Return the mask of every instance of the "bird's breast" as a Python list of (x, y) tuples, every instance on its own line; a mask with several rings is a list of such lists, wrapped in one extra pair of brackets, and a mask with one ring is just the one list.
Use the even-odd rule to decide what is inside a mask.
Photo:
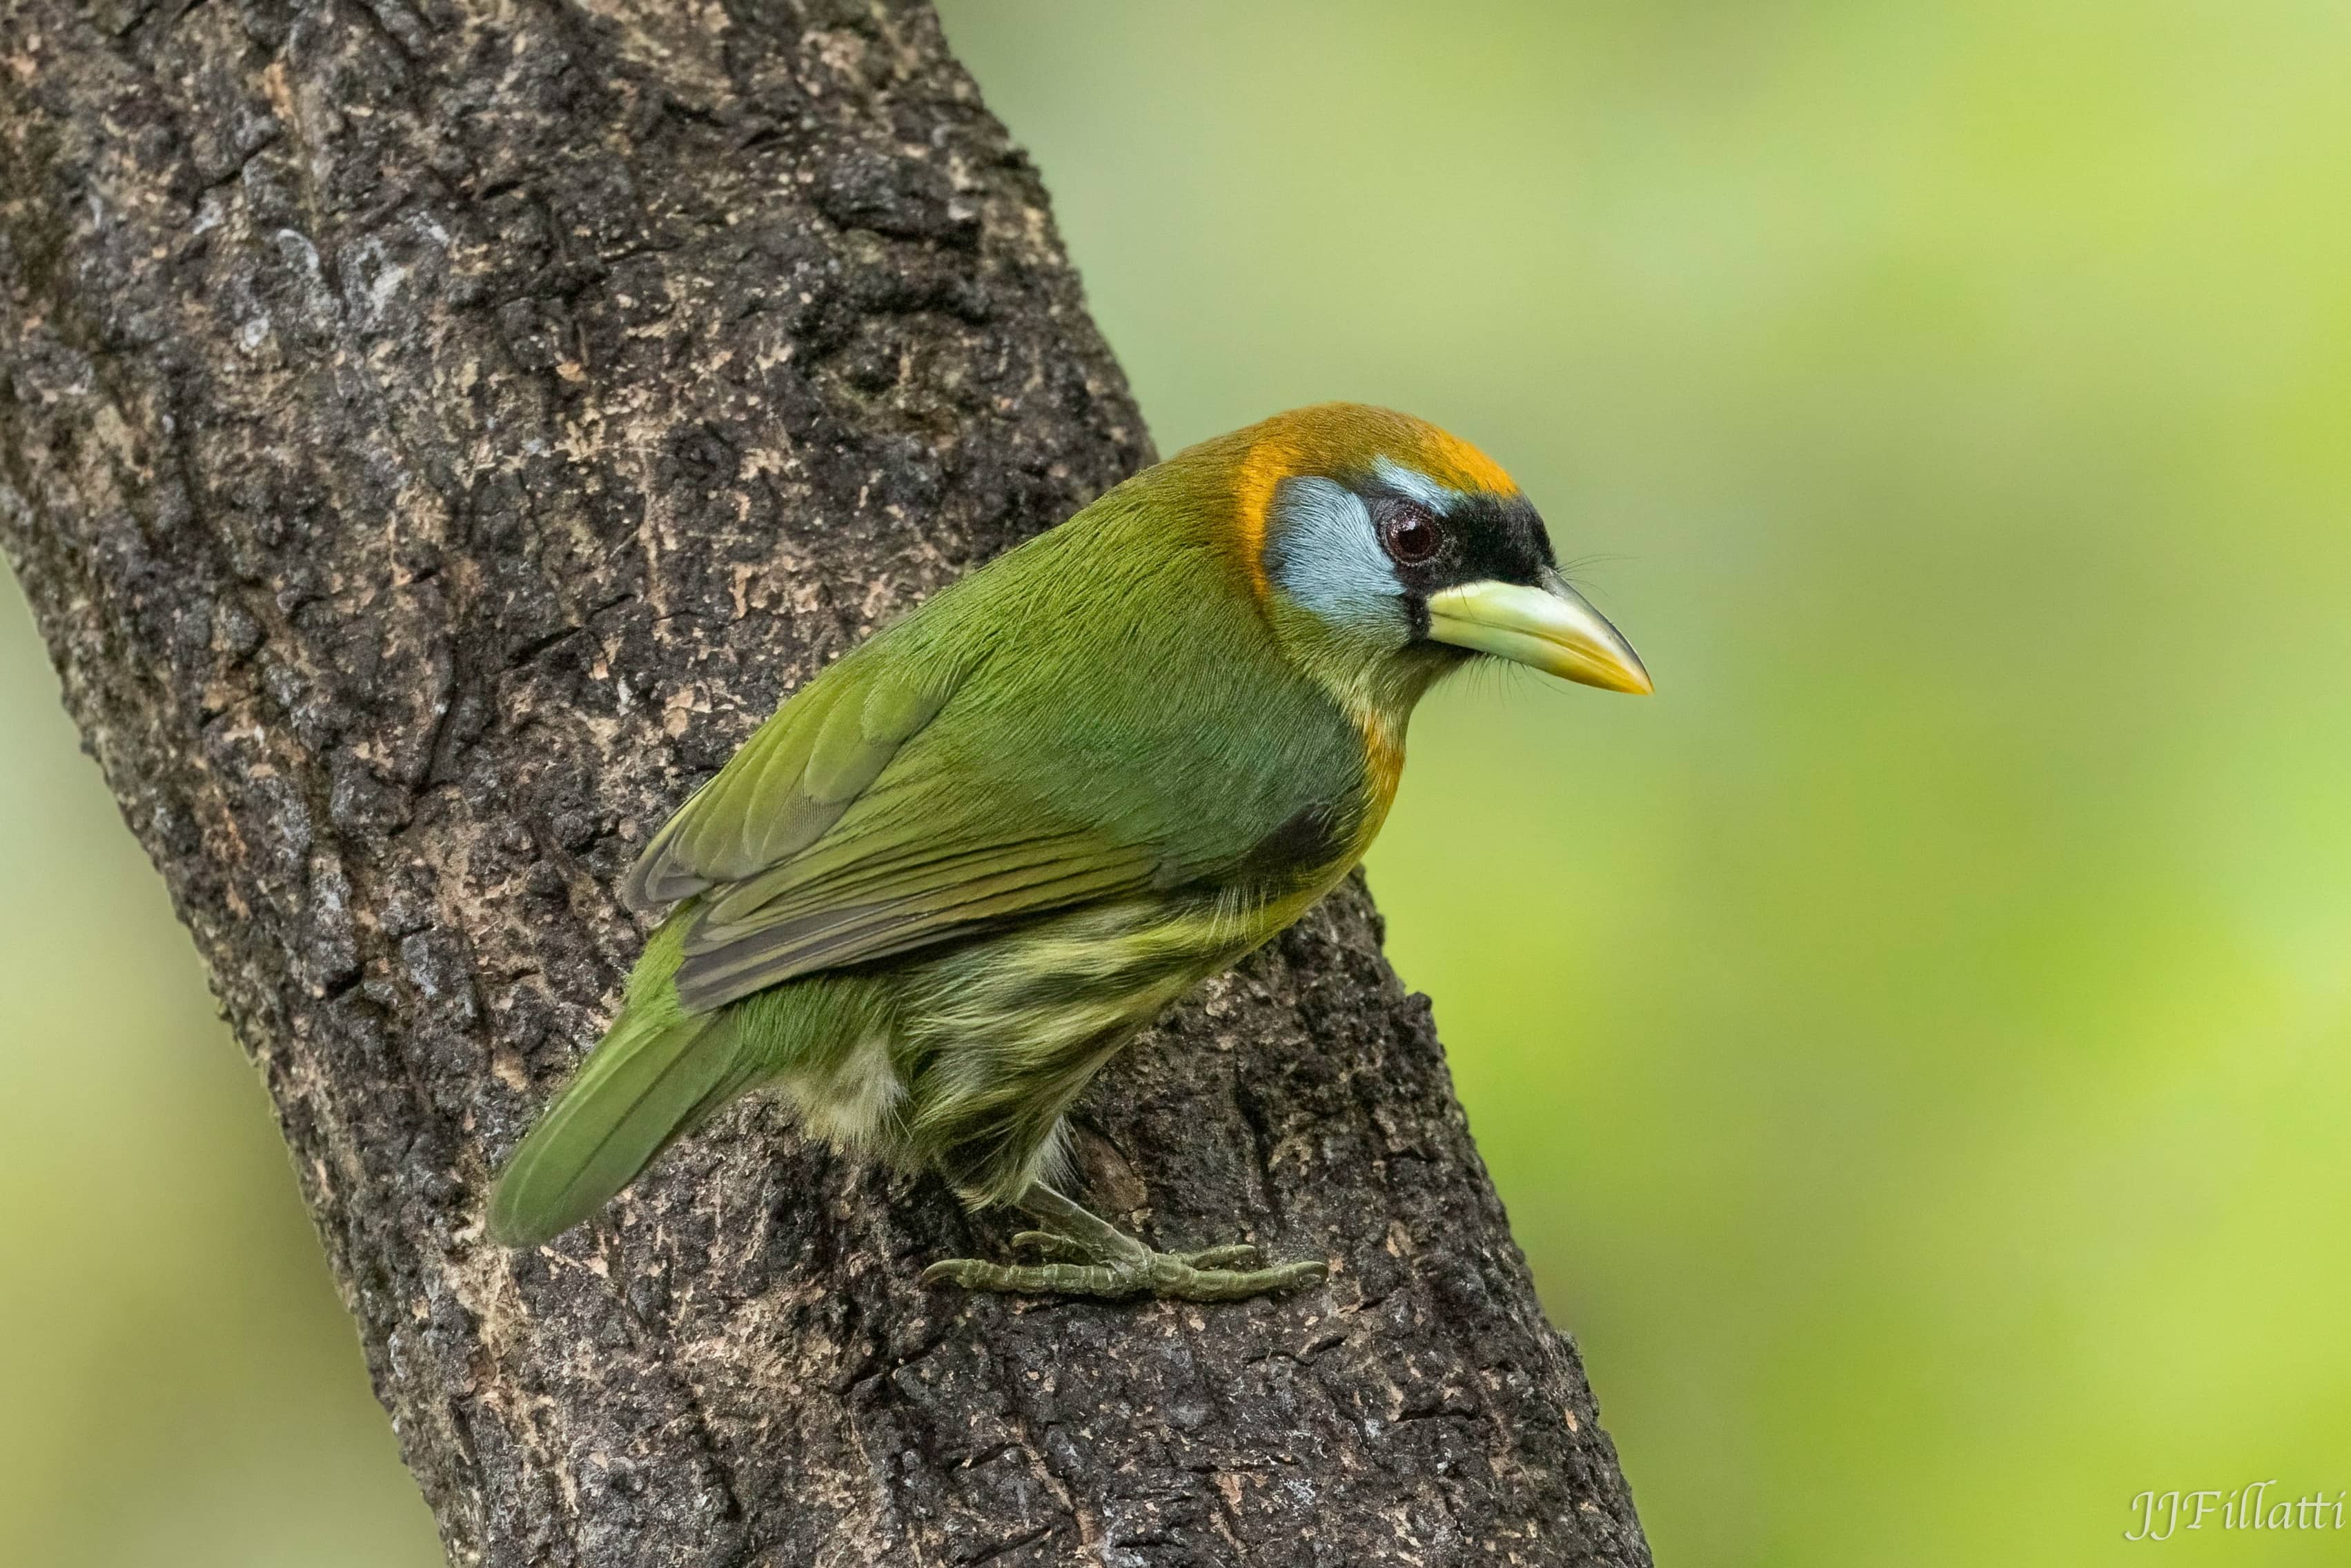
[(1227, 897), (1165, 896), (1129, 899), (1076, 909), (960, 947), (910, 975), (913, 1022), (920, 1034), (1020, 1042), (1023, 1054), (1041, 1063), (1091, 1051), (1102, 1040), (1139, 1028), (1207, 977), (1231, 965), (1296, 917), (1296, 910), (1279, 919), (1264, 902)]

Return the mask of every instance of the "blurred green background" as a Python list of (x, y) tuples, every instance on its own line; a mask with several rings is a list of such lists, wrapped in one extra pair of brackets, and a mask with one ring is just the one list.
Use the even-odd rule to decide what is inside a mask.
[[(1473, 1123), (1553, 1313), (1578, 1335), (1661, 1560), (1671, 1565), (2095, 1564), (2146, 1555), (2262, 1564), (2351, 1560), (2351, 1532), (2123, 1540), (2134, 1492), (2280, 1480), (2280, 1496), (2351, 1479), (2351, 11), (2337, 4), (2128, 3), (1138, 5), (952, 0), (952, 37), (1049, 179), (1071, 246), (1165, 452), (1290, 404), (1341, 396), (1407, 407), (1472, 438), (1514, 471), (1660, 680), (1647, 702), (1498, 677), (1446, 688), (1422, 711), (1403, 797), (1371, 867), (1404, 975), (1433, 994)], [(13, 1217), (0, 1231), (0, 1533), (24, 1563), (421, 1564), (434, 1556), (247, 1069), (214, 1019), (188, 945), (67, 724), (18, 601), (0, 607), (1, 940), (0, 1168)]]

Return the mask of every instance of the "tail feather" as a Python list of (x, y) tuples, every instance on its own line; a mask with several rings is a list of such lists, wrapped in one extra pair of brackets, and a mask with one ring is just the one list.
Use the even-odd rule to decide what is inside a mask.
[(737, 1029), (725, 1013), (683, 1016), (673, 1007), (626, 1010), (577, 1075), (520, 1145), (497, 1182), (487, 1213), (490, 1235), (504, 1245), (521, 1247), (538, 1245), (593, 1215), (669, 1147), (747, 1086), (751, 1074)]

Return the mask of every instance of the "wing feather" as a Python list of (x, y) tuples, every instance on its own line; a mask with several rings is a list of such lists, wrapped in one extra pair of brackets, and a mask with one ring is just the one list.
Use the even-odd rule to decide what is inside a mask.
[[(1367, 781), (1361, 732), (1328, 693), (1280, 653), (1253, 599), (1235, 589), (1223, 552), (1180, 536), (1190, 514), (1106, 502), (1020, 548), (842, 659), (790, 700), (649, 844), (622, 889), (638, 907), (695, 898), (675, 982), (681, 1005), (697, 1013), (811, 972), (897, 958), (1060, 911), (1177, 887), (1211, 888), (1302, 811), (1353, 821)], [(1177, 656), (1213, 679), (1171, 679)]]
[(644, 910), (753, 877), (817, 843), (886, 768), (903, 745), (925, 727), (946, 703), (967, 670), (945, 660), (898, 661), (883, 656), (877, 644), (831, 668), (784, 704), (651, 841), (622, 884), (621, 896), (632, 907)]
[(955, 848), (949, 842), (933, 860), (901, 860), (894, 868), (861, 867), (867, 874), (848, 880), (835, 876), (813, 897), (782, 887), (766, 902), (737, 905), (724, 924), (700, 923), (690, 937), (677, 979), (680, 1002), (690, 1011), (701, 1011), (810, 972), (879, 960), (976, 935), (1013, 920), (1148, 888), (1157, 857), (1147, 850), (1114, 846), (1094, 835), (1076, 833), (979, 848)]
[(976, 776), (970, 760), (927, 742), (927, 731), (980, 660), (952, 666), (883, 638), (835, 665), (789, 701), (651, 841), (623, 884), (623, 898), (638, 908), (700, 897), (675, 981), (681, 1005), (700, 1012), (806, 973), (917, 951), (1029, 916), (1149, 886), (1159, 855), (1071, 819), (1002, 779)]

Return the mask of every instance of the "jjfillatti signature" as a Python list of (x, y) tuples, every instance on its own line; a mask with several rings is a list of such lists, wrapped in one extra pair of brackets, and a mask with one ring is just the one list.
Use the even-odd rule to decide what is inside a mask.
[(2322, 1489), (2304, 1497), (2271, 1499), (2270, 1492), (2280, 1484), (2273, 1479), (2226, 1491), (2212, 1490), (2142, 1490), (2130, 1502), (2135, 1523), (2124, 1535), (2127, 1541), (2166, 1541), (2181, 1530), (2202, 1530), (2210, 1524), (2221, 1530), (2345, 1529), (2346, 1503), (2351, 1493), (2342, 1490), (2330, 1494)]

